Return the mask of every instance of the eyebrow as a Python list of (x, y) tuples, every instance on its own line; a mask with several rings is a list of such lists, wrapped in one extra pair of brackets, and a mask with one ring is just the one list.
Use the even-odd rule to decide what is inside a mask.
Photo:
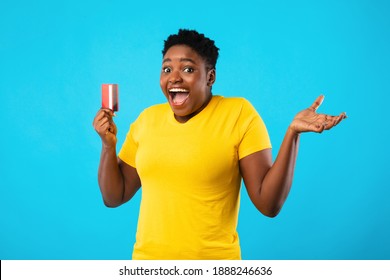
[[(178, 61), (183, 62), (190, 62), (196, 65), (196, 62), (193, 60), (189, 58), (180, 58), (180, 60)], [(163, 60), (163, 63), (167, 62), (171, 62), (172, 60), (169, 58), (167, 58)]]

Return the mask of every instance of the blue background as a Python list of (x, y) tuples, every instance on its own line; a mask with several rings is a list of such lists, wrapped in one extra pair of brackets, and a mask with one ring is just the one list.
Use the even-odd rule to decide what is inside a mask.
[(97, 182), (97, 172), (101, 143), (91, 123), (100, 105), (101, 83), (118, 83), (120, 87), (120, 110), (116, 119), (118, 130), (118, 149), (122, 144), (130, 124), (145, 107), (165, 101), (159, 87), (162, 41), (180, 28), (194, 28), (215, 40), (220, 50), (214, 94), (246, 97), (257, 108), (267, 125), (276, 155), (287, 127), (295, 114), (310, 105), (320, 93), (326, 94), (325, 100), (319, 111), (334, 115), (346, 110), (349, 118), (330, 132), (302, 135), (293, 186), (289, 197), (279, 216), (274, 219), (263, 217), (249, 201), (246, 192), (242, 192), (239, 229), (243, 259), (390, 259), (390, 190), (388, 180), (388, 115), (390, 66), (390, 6), (387, 1), (237, 1), (230, 3), (226, 1), (18, 1), (1, 0), (0, 5), (0, 86), (1, 106), (0, 171), (0, 259), (130, 259), (137, 223), (140, 192), (131, 202), (112, 210), (103, 205)]

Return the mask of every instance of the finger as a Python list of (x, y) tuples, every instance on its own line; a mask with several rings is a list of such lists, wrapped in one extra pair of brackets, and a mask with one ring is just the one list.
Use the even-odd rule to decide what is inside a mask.
[(336, 116), (333, 120), (332, 125), (332, 127), (336, 126), (340, 121), (341, 120), (340, 116)]
[[(115, 134), (116, 134), (115, 132), (115, 125), (113, 125), (114, 123), (107, 118), (104, 118), (103, 121), (98, 124), (95, 128), (96, 132), (100, 135), (107, 135), (107, 131), (109, 131), (109, 130)], [(110, 128), (113, 127), (114, 127), (114, 128)]]
[(109, 123), (111, 124), (109, 125), (107, 131), (106, 129), (105, 135), (107, 135), (109, 133), (113, 133), (111, 134), (116, 135), (116, 127), (113, 123)]
[(327, 123), (324, 123), (320, 124), (320, 129), (319, 133), (321, 133), (325, 130), (326, 130)]
[(110, 121), (111, 123), (110, 119), (105, 117), (106, 118), (102, 118), (104, 119), (100, 122), (100, 127), (107, 125), (106, 124), (110, 125)]
[(96, 115), (93, 121), (93, 125), (95, 128), (95, 124), (99, 122), (105, 115), (105, 112), (103, 110), (99, 110)]
[(322, 103), (324, 99), (324, 95), (320, 95), (314, 102), (310, 107), (310, 109), (313, 109), (311, 110), (316, 111)]
[(108, 126), (105, 126), (106, 130), (107, 130), (112, 133), (116, 135), (117, 129), (115, 124), (112, 119), (109, 119), (109, 121), (107, 123)]
[(108, 122), (103, 125), (97, 130), (98, 134), (103, 135), (107, 135), (107, 131), (109, 131), (110, 125)]
[(113, 115), (109, 112), (104, 111), (103, 114), (103, 115), (100, 120), (100, 122), (107, 120), (110, 122), (113, 122)]
[(117, 128), (114, 122), (111, 122), (110, 125), (110, 131), (114, 134), (116, 135), (117, 133)]
[(105, 132), (105, 136), (106, 135), (109, 133), (113, 133), (113, 130), (111, 124), (109, 124)]
[(327, 130), (328, 130), (335, 126), (336, 125), (339, 118), (339, 116), (328, 116), (325, 123), (326, 123), (325, 128)]
[(102, 108), (102, 109), (99, 110), (97, 115), (103, 115), (101, 114), (112, 117), (114, 114), (115, 113), (111, 110)]
[(332, 127), (332, 123), (328, 122), (324, 122), (323, 124), (323, 128), (325, 128), (322, 130), (328, 130)]
[(100, 119), (96, 120), (95, 120), (94, 124), (94, 128), (97, 129), (99, 128), (106, 123), (110, 121), (109, 117), (108, 117), (105, 115), (103, 115)]
[(342, 120), (346, 118), (346, 117), (345, 113), (341, 113), (338, 117), (337, 115), (337, 120), (336, 125), (338, 125)]
[(309, 124), (309, 127), (308, 131), (312, 131), (318, 133), (322, 133), (325, 128), (324, 123), (322, 122), (316, 122)]
[(343, 118), (342, 116), (338, 116), (335, 121), (334, 126), (338, 125), (341, 121)]
[(102, 137), (103, 137), (109, 133), (114, 133), (112, 134), (116, 135), (116, 126), (113, 120), (113, 117), (115, 117), (115, 113), (112, 110), (103, 108), (98, 111), (98, 112), (95, 117), (93, 124), (95, 131)]
[(326, 129), (331, 126), (331, 125), (333, 122), (333, 117), (325, 114), (319, 114), (318, 117), (317, 122), (318, 122), (320, 126), (324, 126), (324, 129)]
[(98, 127), (99, 127), (104, 119), (105, 118), (109, 119), (108, 120), (112, 119), (113, 115), (114, 117), (115, 115), (113, 112), (113, 111), (106, 109), (100, 109), (96, 115), (94, 119), (92, 124), (96, 131), (97, 126)]
[(346, 118), (346, 117), (345, 113), (343, 113), (338, 116), (332, 116), (331, 119), (327, 119), (332, 121), (326, 126), (327, 131), (328, 130), (337, 125), (344, 119)]
[(339, 124), (341, 121), (347, 117), (345, 113), (343, 113), (338, 116), (337, 121), (335, 125)]
[(115, 118), (116, 115), (114, 111), (110, 109), (105, 108), (101, 108), (101, 110), (105, 112), (111, 116), (114, 116)]

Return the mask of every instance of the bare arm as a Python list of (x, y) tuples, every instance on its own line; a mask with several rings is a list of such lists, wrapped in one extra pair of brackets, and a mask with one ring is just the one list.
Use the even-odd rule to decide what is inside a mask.
[(289, 193), (292, 184), (294, 171), (298, 150), (300, 133), (311, 131), (320, 133), (324, 130), (330, 129), (346, 118), (345, 112), (337, 116), (330, 116), (323, 114), (317, 114), (316, 111), (322, 102), (324, 97), (320, 96), (309, 108), (302, 111), (295, 116), (286, 133), (275, 162), (272, 165), (272, 158), (271, 149), (267, 149), (250, 155), (240, 160), (240, 170), (242, 175), (249, 195), (252, 201), (259, 211), (268, 216), (273, 217), (277, 215), (281, 209)]
[(109, 207), (116, 207), (130, 200), (140, 187), (141, 185), (138, 174), (135, 168), (127, 164), (118, 158), (116, 154), (116, 144), (117, 140), (116, 136), (117, 130), (115, 123), (113, 121), (113, 112), (102, 108), (97, 114), (92, 124), (102, 140), (102, 148), (98, 173), (98, 181), (105, 205)]

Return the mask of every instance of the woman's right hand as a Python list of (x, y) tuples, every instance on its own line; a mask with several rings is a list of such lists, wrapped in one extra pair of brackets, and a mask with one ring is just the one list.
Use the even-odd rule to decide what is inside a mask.
[(114, 112), (108, 109), (100, 109), (97, 113), (93, 121), (93, 126), (95, 130), (101, 138), (102, 140), (103, 145), (107, 147), (115, 147), (116, 145), (117, 140), (116, 136), (117, 132), (117, 128), (113, 120), (114, 115), (115, 116)]

